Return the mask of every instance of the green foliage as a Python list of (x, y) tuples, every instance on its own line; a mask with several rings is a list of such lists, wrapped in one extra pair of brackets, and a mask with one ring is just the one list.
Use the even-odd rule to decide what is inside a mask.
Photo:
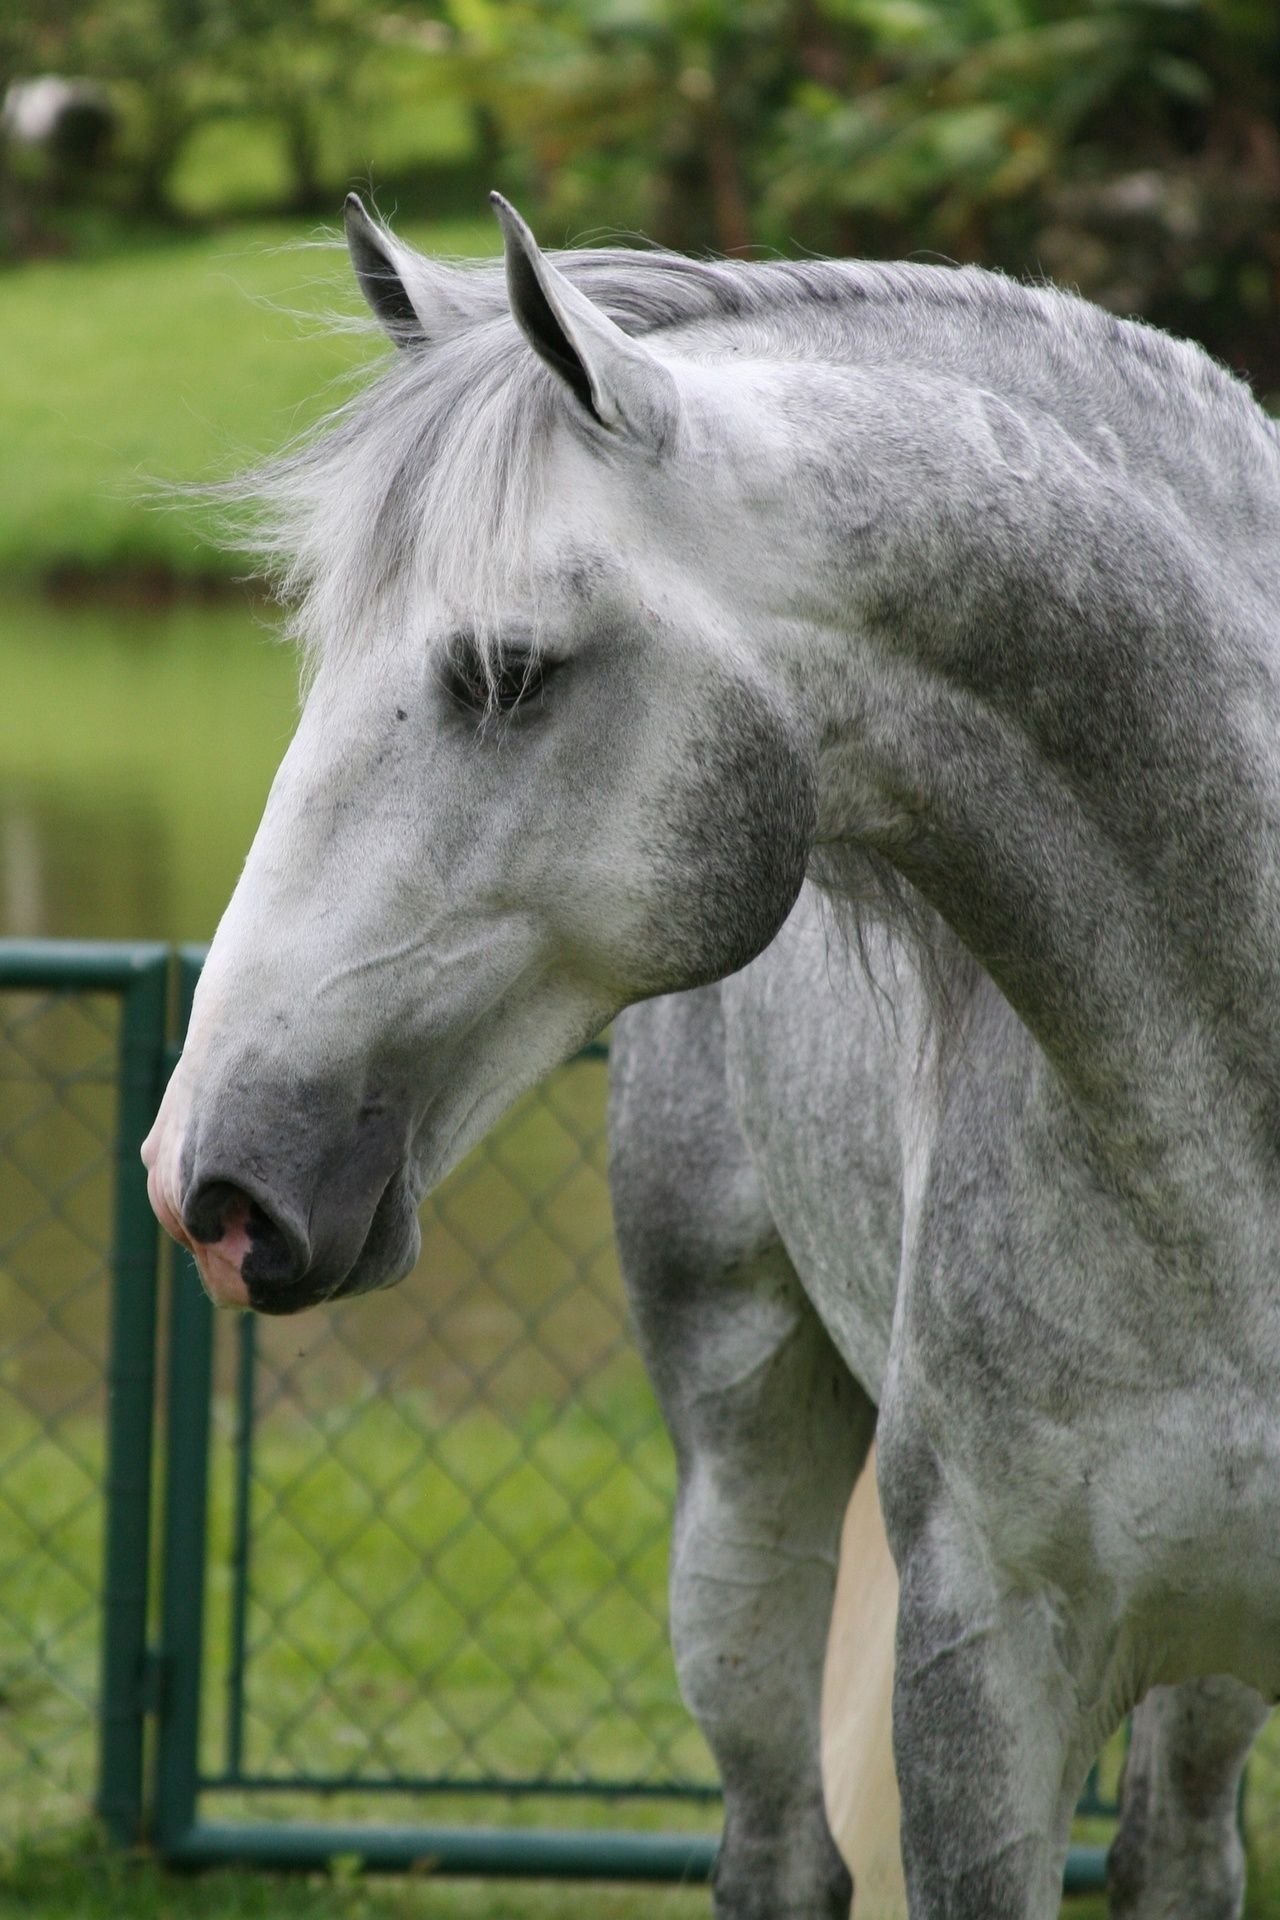
[(1109, 305), (1202, 337), (1223, 357), (1246, 363), (1264, 386), (1280, 386), (1275, 216), (1280, 207), (1280, 15), (1257, 0), (797, 0), (511, 0), (448, 0), (461, 81), (497, 127), (511, 176), (543, 199), (552, 228), (638, 227), (677, 246), (731, 250), (755, 246), (892, 256), (931, 251), (1022, 272), (1047, 272)]
[[(123, 123), (113, 167), (78, 186), (80, 192), (155, 217), (233, 211), (247, 198), (261, 210), (329, 210), (350, 181), (368, 176), (371, 167), (411, 175), (424, 167), (448, 170), (471, 156), (475, 143), (471, 114), (441, 56), (445, 30), (420, 10), (395, 14), (375, 0), (153, 0), (108, 0), (87, 10), (41, 0), (13, 0), (14, 14), (0, 28), (0, 86), (11, 76), (50, 70), (87, 75), (105, 87)], [(217, 167), (207, 185), (179, 193), (174, 185), (194, 138), (217, 124), (245, 131), (261, 162), (266, 129), (267, 166), (249, 166), (247, 176), (231, 161), (229, 193), (220, 192)], [(27, 167), (28, 187), (40, 187), (39, 172)], [(389, 142), (382, 137), (388, 114), (395, 123)], [(23, 170), (16, 148), (8, 159)]]
[(550, 217), (574, 225), (639, 227), (675, 245), (744, 247), (754, 238), (760, 169), (748, 156), (754, 143), (765, 140), (793, 85), (796, 63), (796, 10), (785, 0), (609, 0), (449, 0), (457, 66), (468, 88), (498, 129), (511, 174), (548, 202)]
[[(1109, 306), (1199, 338), (1267, 390), (1280, 392), (1280, 14), (1269, 0), (411, 0), (106, 0), (86, 10), (66, 0), (12, 0), (0, 18), (0, 77), (52, 68), (100, 79), (124, 116), (116, 167), (75, 187), (102, 223), (111, 207), (199, 219), (288, 208), (335, 212), (347, 184), (372, 184), (387, 210), (480, 211), (484, 188), (498, 183), (536, 214), (548, 240), (637, 230), (679, 248), (967, 258), (1022, 274), (1046, 274)], [(0, 156), (0, 246), (30, 254), (95, 232), (14, 149)]]

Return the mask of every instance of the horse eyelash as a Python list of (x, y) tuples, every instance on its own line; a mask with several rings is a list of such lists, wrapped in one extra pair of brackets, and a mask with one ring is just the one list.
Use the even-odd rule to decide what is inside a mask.
[(449, 646), (439, 676), (450, 699), (463, 710), (478, 717), (509, 716), (531, 696), (540, 694), (548, 671), (546, 663), (530, 649), (518, 648), (498, 652), (492, 660), (486, 659), (472, 636), (459, 634)]

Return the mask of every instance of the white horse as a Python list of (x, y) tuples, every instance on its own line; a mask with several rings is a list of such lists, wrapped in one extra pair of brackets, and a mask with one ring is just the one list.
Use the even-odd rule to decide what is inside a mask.
[(851, 1889), (822, 1812), (816, 1712), (840, 1520), (875, 1429), (885, 1521), (901, 1581), (894, 1714), (912, 1920), (1039, 1920), (1056, 1912), (1072, 1805), (1098, 1746), (1142, 1700), (1111, 1876), (1118, 1913), (1234, 1916), (1244, 1873), (1233, 1813), (1241, 1763), (1280, 1677), (1280, 446), (1248, 392), (1198, 351), (1056, 293), (969, 270), (837, 263), (709, 264), (629, 251), (547, 257), (500, 199), (507, 271), (425, 261), (350, 205), (348, 236), (365, 295), (402, 352), (324, 431), (249, 481), (310, 658), (309, 696), (201, 983), (186, 1049), (147, 1147), (154, 1203), (221, 1301), (281, 1313), (398, 1278), (417, 1250), (416, 1203), (517, 1094), (626, 1008), (615, 1038), (615, 1205), (636, 1317), (680, 1457), (672, 1620), (683, 1689), (717, 1753), (727, 1805), (715, 1900), (722, 1920), (839, 1915)]

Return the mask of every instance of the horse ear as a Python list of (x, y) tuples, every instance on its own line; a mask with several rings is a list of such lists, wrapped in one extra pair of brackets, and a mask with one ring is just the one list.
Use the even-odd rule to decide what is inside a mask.
[(374, 315), (397, 347), (411, 347), (438, 343), (463, 329), (472, 317), (457, 294), (457, 272), (424, 257), (395, 239), (385, 228), (371, 219), (358, 195), (350, 192), (344, 206), (344, 223), (347, 245), (360, 287)]
[(659, 452), (671, 437), (679, 411), (678, 391), (669, 370), (640, 342), (630, 337), (543, 256), (524, 220), (500, 194), (490, 196), (504, 235), (508, 292), (513, 315), (533, 349), (572, 392), (579, 404), (604, 428)]
[(350, 192), (344, 206), (344, 223), (347, 245), (360, 287), (373, 313), (398, 347), (424, 343), (427, 333), (404, 283), (399, 246), (371, 220), (358, 195)]

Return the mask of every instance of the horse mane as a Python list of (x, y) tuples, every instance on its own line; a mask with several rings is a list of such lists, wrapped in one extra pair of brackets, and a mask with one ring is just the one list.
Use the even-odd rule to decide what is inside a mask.
[[(436, 326), (432, 338), (392, 353), (367, 384), (282, 454), (215, 490), (238, 538), (265, 563), (310, 668), (334, 652), (357, 654), (428, 602), (484, 640), (532, 584), (526, 572), (548, 450), (565, 406), (560, 384), (528, 346), (510, 314), (503, 262), (444, 263), (396, 249), (396, 261), (417, 311)], [(629, 334), (658, 337), (689, 359), (719, 359), (734, 349), (767, 358), (940, 371), (1117, 438), (1167, 471), (1197, 456), (1220, 464), (1233, 486), (1242, 486), (1264, 435), (1269, 466), (1280, 442), (1245, 386), (1193, 345), (1106, 313), (1067, 293), (973, 268), (810, 260), (749, 263), (691, 259), (656, 251), (609, 249), (554, 254), (557, 267)], [(926, 990), (942, 1060), (961, 1039), (983, 975), (948, 927), (887, 861), (846, 849), (843, 861), (812, 875), (831, 905), (830, 927), (894, 1018), (894, 953), (901, 942)]]
[[(355, 647), (369, 628), (408, 610), (423, 592), (478, 632), (529, 583), (524, 568), (546, 451), (563, 402), (553, 376), (528, 348), (510, 316), (502, 261), (440, 262), (397, 249), (398, 265), (420, 313), (440, 316), (434, 338), (391, 354), (370, 383), (275, 458), (209, 491), (224, 509), (229, 536), (256, 555), (289, 612), (289, 629), (313, 661), (329, 649)], [(712, 354), (729, 339), (769, 357), (896, 363), (912, 356), (928, 367), (964, 366), (975, 337), (989, 340), (993, 384), (1008, 365), (1041, 366), (1065, 392), (1114, 384), (1119, 410), (1151, 395), (1152, 384), (1227, 419), (1234, 413), (1256, 434), (1259, 412), (1247, 389), (1199, 349), (1148, 328), (1115, 319), (1069, 294), (969, 267), (806, 260), (754, 262), (694, 259), (655, 250), (613, 249), (556, 252), (555, 264), (628, 333), (668, 337), (682, 354)]]

